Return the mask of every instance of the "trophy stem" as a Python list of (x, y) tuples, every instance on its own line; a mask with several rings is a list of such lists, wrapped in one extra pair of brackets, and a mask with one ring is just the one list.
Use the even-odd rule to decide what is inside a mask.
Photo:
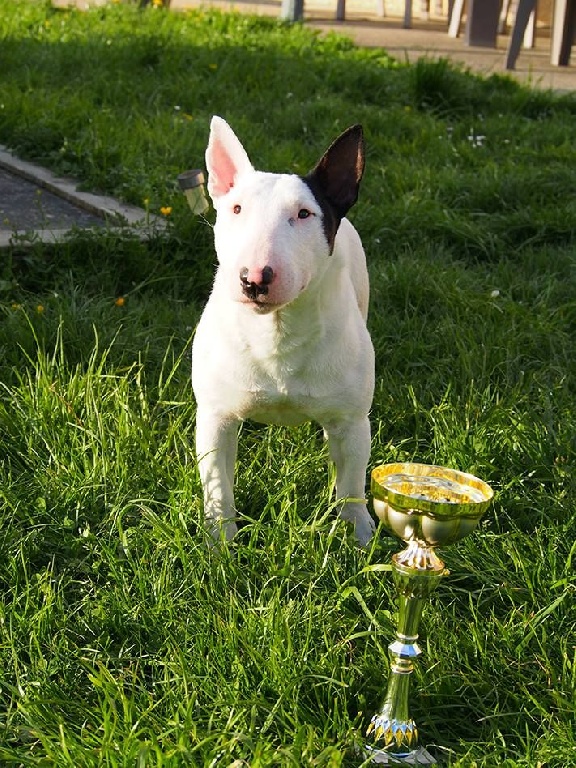
[(418, 732), (416, 724), (409, 716), (409, 693), (410, 675), (414, 669), (413, 661), (422, 653), (417, 641), (419, 624), (425, 602), (447, 572), (442, 561), (438, 558), (433, 549), (423, 542), (414, 539), (409, 542), (406, 549), (392, 558), (393, 564), (392, 570), (398, 596), (399, 615), (395, 640), (390, 644), (391, 664), (387, 691), (382, 709), (372, 719), (367, 732), (368, 743), (367, 750), (372, 762), (387, 764), (434, 764), (433, 760), (424, 749), (418, 749)]

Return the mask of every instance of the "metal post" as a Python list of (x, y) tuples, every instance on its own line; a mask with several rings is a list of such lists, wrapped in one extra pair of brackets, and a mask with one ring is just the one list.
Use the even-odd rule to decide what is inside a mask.
[(497, 33), (500, 13), (500, 0), (469, 0), (468, 16), (466, 25), (465, 42), (467, 45), (496, 48)]
[(282, 19), (294, 22), (303, 20), (304, 12), (304, 0), (282, 0), (280, 16)]

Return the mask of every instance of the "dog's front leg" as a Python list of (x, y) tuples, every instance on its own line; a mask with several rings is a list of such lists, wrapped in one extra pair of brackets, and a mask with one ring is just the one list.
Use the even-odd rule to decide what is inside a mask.
[(370, 540), (375, 529), (375, 525), (367, 509), (365, 498), (366, 471), (370, 456), (371, 444), (370, 426), (368, 417), (354, 421), (333, 423), (323, 425), (329, 443), (330, 455), (336, 466), (336, 496), (344, 502), (340, 512), (342, 519), (354, 522), (356, 538), (361, 546), (365, 546)]
[(236, 514), (233, 489), (239, 422), (235, 419), (217, 413), (198, 405), (196, 420), (196, 452), (201, 482), (203, 487), (205, 520), (207, 529), (214, 538), (219, 538), (222, 534), (226, 540), (231, 540), (237, 532), (237, 526), (233, 519)]

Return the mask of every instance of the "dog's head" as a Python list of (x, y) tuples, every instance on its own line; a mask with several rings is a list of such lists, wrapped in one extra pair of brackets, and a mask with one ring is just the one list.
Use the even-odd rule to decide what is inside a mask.
[(359, 186), (364, 168), (364, 146), (362, 128), (358, 125), (351, 127), (338, 137), (307, 176), (268, 173), (255, 170), (242, 144), (227, 123), (221, 117), (213, 117), (206, 157), (208, 173), (208, 189), (217, 213), (215, 228), (215, 243), (219, 265), (218, 280), (225, 282), (231, 298), (261, 312), (273, 311), (291, 303), (316, 280), (320, 279), (329, 262), (340, 222), (357, 199)]

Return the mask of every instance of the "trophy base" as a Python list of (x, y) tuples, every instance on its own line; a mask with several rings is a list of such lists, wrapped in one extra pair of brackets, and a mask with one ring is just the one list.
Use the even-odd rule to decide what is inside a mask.
[(404, 756), (400, 756), (394, 755), (384, 750), (366, 747), (366, 757), (374, 764), (388, 765), (392, 766), (425, 765), (437, 765), (437, 762), (423, 746)]

